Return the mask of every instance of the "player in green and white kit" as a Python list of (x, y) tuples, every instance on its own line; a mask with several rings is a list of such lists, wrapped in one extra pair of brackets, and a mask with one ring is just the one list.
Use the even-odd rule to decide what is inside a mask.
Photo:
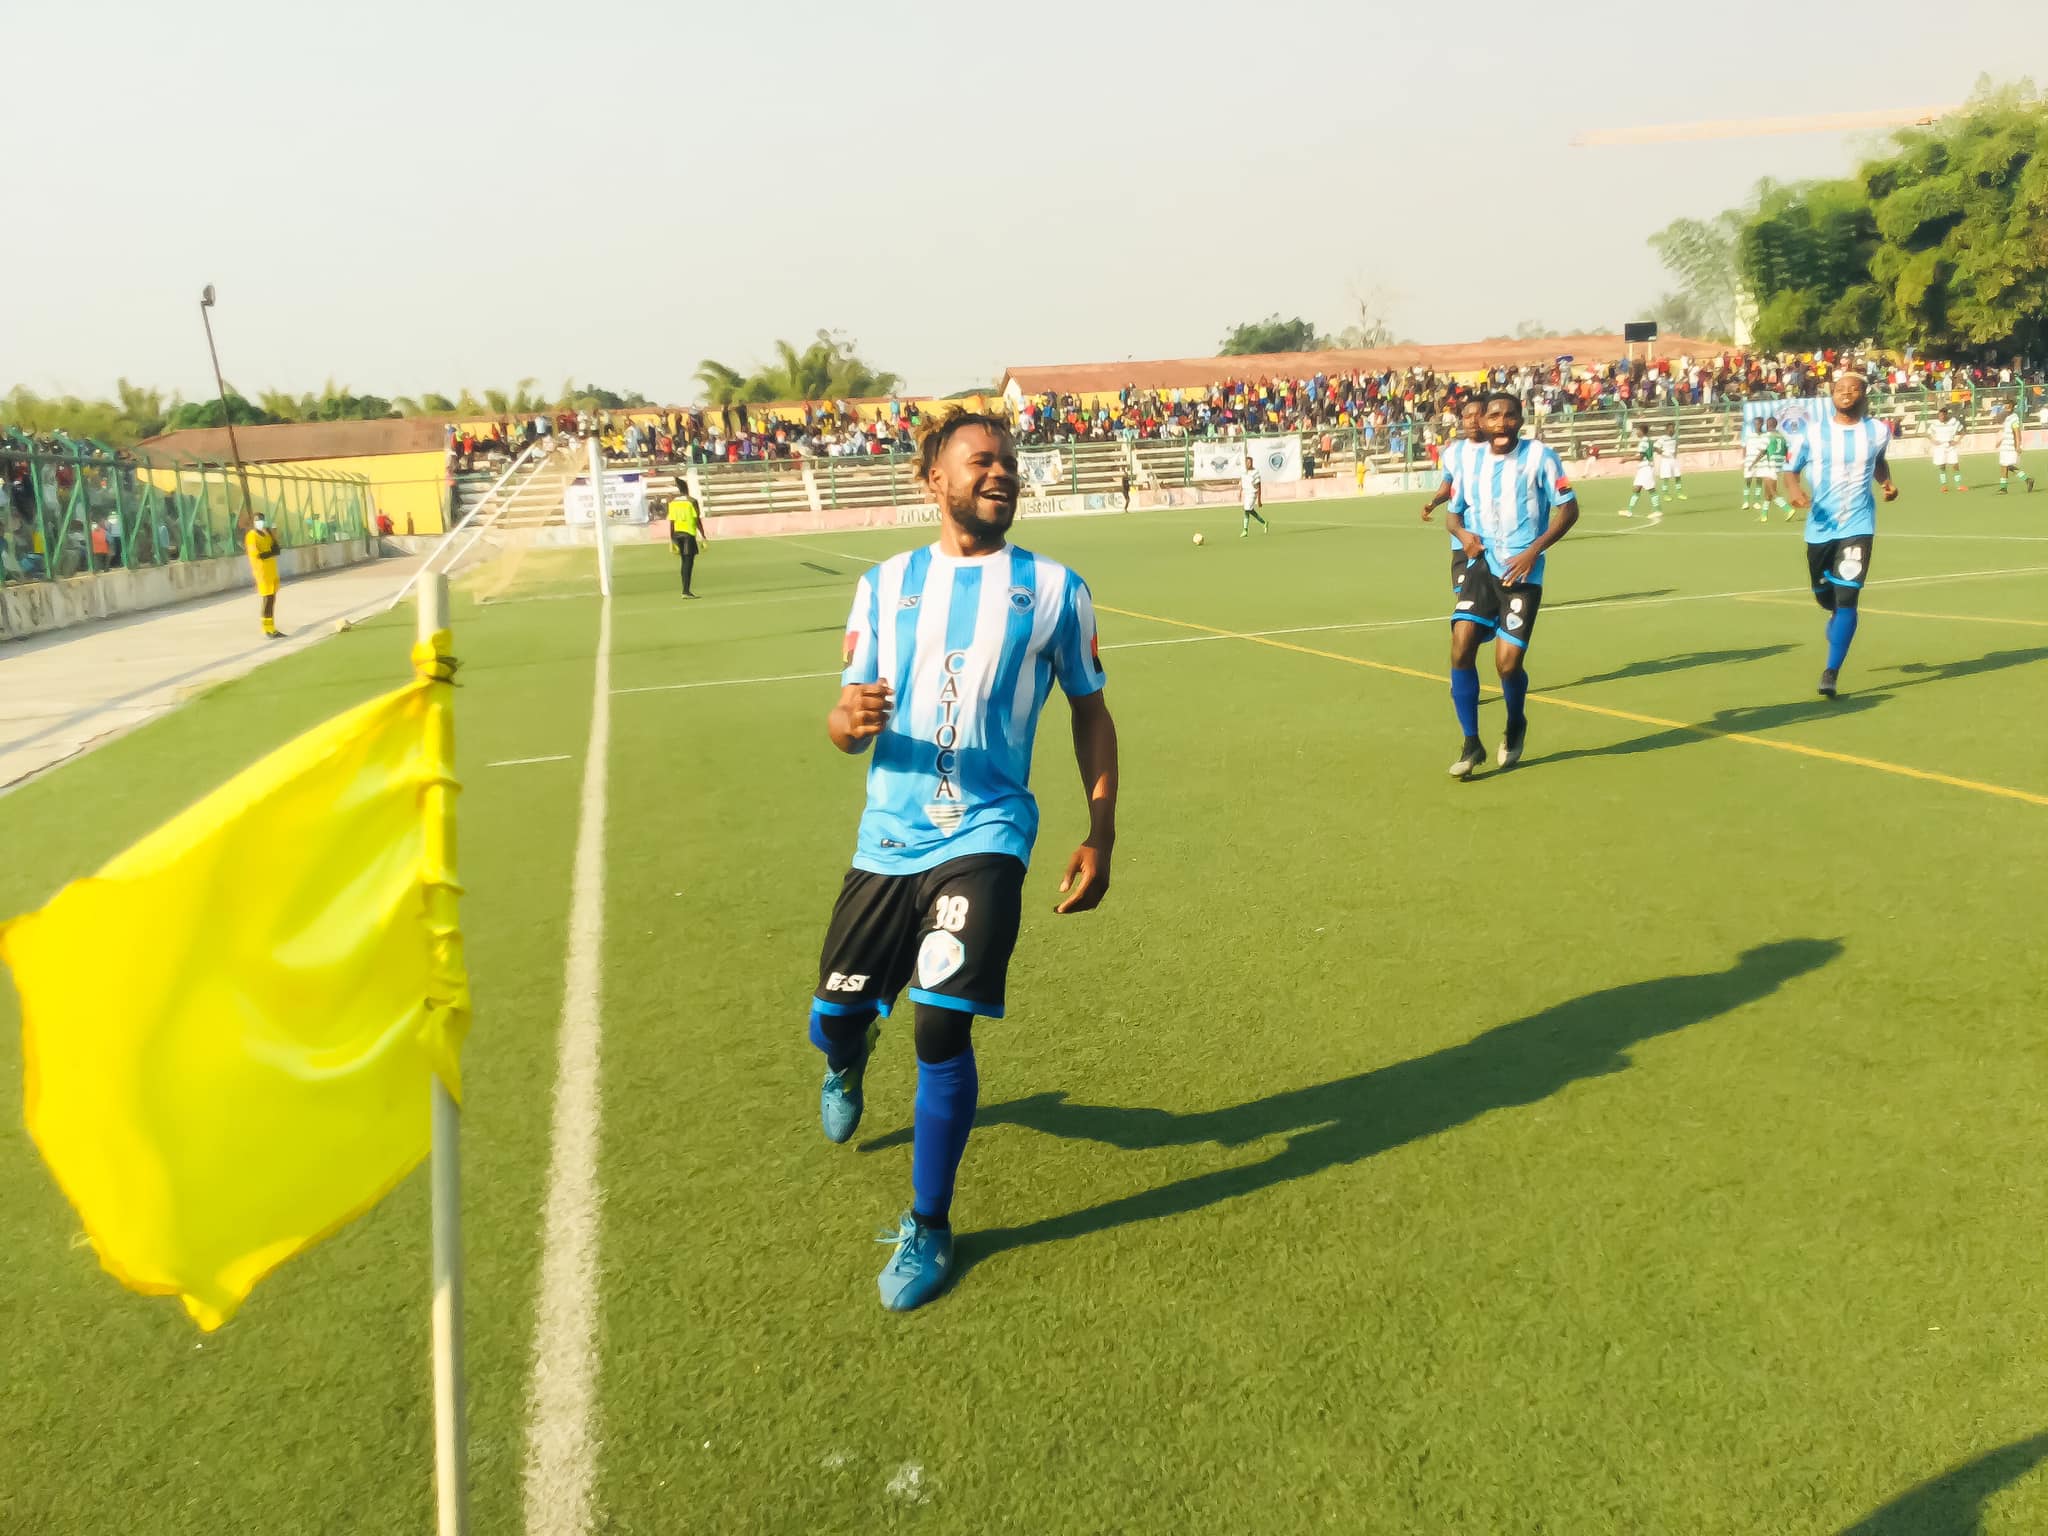
[(2020, 454), (2023, 430), (2022, 418), (2016, 409), (2009, 408), (1999, 426), (1999, 443), (1998, 454), (2000, 470), (1999, 494), (2008, 494), (2010, 477), (2017, 475), (2024, 482), (2029, 493), (2035, 491), (2036, 485), (2033, 477), (2020, 467)]
[(1678, 455), (1679, 450), (1677, 437), (1674, 431), (1665, 434), (1657, 440), (1656, 470), (1661, 490), (1667, 482), (1673, 487), (1679, 500), (1689, 499), (1684, 492), (1682, 470)]
[(1760, 521), (1768, 521), (1768, 502), (1764, 488), (1764, 462), (1766, 450), (1766, 438), (1762, 432), (1756, 432), (1749, 437), (1743, 449), (1743, 511), (1756, 509)]
[(1651, 497), (1652, 520), (1661, 519), (1661, 497), (1656, 465), (1656, 447), (1649, 435), (1648, 426), (1639, 424), (1636, 429), (1638, 436), (1634, 446), (1639, 462), (1634, 475), (1632, 493), (1626, 507), (1618, 514), (1624, 517), (1633, 517), (1635, 508), (1645, 491)]
[(1798, 513), (1780, 492), (1781, 479), (1790, 456), (1789, 442), (1780, 429), (1777, 418), (1771, 417), (1766, 422), (1764, 494), (1784, 513), (1784, 519), (1790, 522)]

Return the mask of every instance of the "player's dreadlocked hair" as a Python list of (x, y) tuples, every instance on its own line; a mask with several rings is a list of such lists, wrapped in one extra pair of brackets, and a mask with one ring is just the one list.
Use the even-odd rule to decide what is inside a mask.
[(927, 423), (919, 444), (918, 479), (921, 484), (929, 477), (938, 457), (951, 437), (965, 427), (983, 427), (998, 436), (1006, 447), (1014, 447), (1013, 429), (1007, 421), (993, 414), (971, 411), (956, 405), (935, 422)]

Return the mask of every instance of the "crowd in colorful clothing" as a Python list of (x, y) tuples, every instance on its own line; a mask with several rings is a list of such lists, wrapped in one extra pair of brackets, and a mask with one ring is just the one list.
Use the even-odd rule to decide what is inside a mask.
[(1059, 393), (1032, 397), (1018, 412), (1019, 439), (1030, 445), (1123, 439), (1140, 440), (1356, 428), (1365, 443), (1382, 442), (1397, 452), (1413, 432), (1429, 434), (1469, 398), (1499, 389), (1517, 394), (1537, 430), (1548, 417), (1824, 393), (1835, 373), (1849, 368), (1867, 374), (1876, 395), (1926, 389), (1955, 394), (2041, 381), (2039, 370), (2021, 376), (2010, 366), (1893, 360), (1836, 351), (1768, 357), (1733, 351), (1707, 359), (1684, 357), (1584, 366), (1570, 360), (1453, 374), (1422, 367), (1285, 379), (1251, 377), (1184, 389), (1120, 389), (1114, 401)]

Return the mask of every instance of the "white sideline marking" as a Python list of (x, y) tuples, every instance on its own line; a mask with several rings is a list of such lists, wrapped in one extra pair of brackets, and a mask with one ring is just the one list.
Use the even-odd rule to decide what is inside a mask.
[(597, 1351), (601, 997), (612, 605), (601, 603), (593, 705), (576, 847), (543, 1228), (539, 1294), (534, 1327), (524, 1479), (525, 1529), (529, 1536), (584, 1536), (590, 1525), (596, 1464)]
[(555, 755), (531, 757), (498, 761), (487, 763), (485, 767), (494, 768), (549, 763), (569, 760), (569, 753)]
[(654, 685), (644, 685), (613, 690), (615, 695), (622, 695), (663, 691), (684, 691), (696, 689), (815, 679), (841, 676), (841, 671), (826, 671), (721, 679)]

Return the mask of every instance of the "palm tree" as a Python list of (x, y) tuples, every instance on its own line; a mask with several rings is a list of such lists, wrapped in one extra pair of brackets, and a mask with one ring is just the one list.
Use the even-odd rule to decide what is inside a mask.
[(257, 398), (255, 402), (263, 411), (281, 421), (295, 422), (312, 419), (310, 407), (312, 398), (309, 394), (302, 403), (301, 398), (287, 391), (266, 388)]
[(743, 397), (747, 382), (746, 377), (726, 364), (708, 358), (701, 362), (694, 376), (703, 387), (708, 403), (720, 406), (734, 403)]

